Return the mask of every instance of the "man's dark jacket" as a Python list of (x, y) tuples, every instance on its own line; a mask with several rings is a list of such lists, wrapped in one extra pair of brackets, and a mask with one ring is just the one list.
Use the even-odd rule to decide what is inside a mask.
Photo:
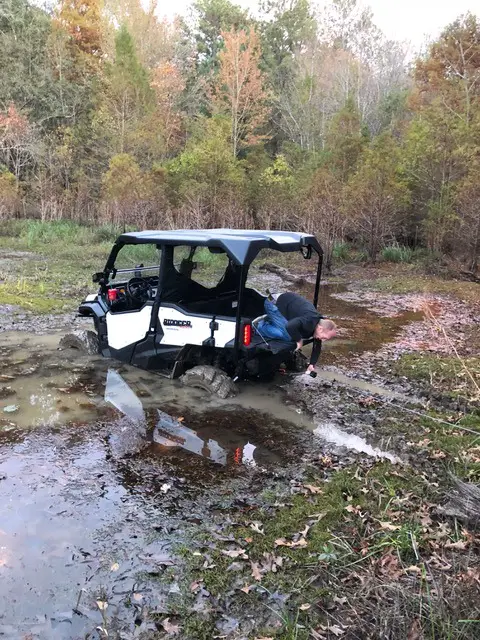
[[(297, 342), (312, 338), (315, 328), (319, 321), (323, 317), (316, 309), (314, 305), (301, 296), (295, 293), (288, 292), (280, 295), (277, 300), (276, 304), (278, 309), (288, 322), (285, 328), (293, 341)], [(314, 342), (310, 363), (315, 365), (320, 355), (321, 349), (321, 341), (315, 339)]]

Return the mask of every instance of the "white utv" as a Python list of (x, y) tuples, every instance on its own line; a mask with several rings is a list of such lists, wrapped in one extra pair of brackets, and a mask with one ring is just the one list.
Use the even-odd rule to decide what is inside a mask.
[[(94, 282), (99, 284), (99, 292), (87, 296), (79, 307), (79, 314), (93, 318), (101, 355), (181, 380), (187, 385), (200, 387), (224, 397), (235, 393), (234, 381), (247, 377), (259, 377), (271, 374), (283, 363), (289, 368), (296, 368), (295, 343), (264, 339), (254, 331), (252, 322), (264, 313), (265, 296), (254, 289), (245, 286), (250, 266), (263, 248), (283, 252), (301, 252), (306, 260), (317, 256), (316, 280), (313, 303), (317, 306), (323, 253), (317, 239), (310, 234), (276, 231), (215, 229), (207, 230), (146, 231), (122, 234), (115, 242), (104, 269), (93, 276)], [(198, 266), (196, 257), (207, 263), (216, 260), (221, 255), (226, 264), (223, 276), (213, 288), (200, 283), (194, 273)], [(123, 267), (122, 255), (129, 255), (139, 261), (133, 267), (131, 263)]]

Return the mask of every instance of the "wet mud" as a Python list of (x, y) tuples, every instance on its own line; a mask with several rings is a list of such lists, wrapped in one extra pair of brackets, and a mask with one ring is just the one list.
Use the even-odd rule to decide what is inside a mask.
[[(59, 347), (60, 338), (77, 321), (44, 318), (34, 327), (28, 319), (3, 324), (0, 348), (0, 575), (0, 635), (4, 637), (61, 638), (100, 637), (97, 627), (108, 627), (109, 637), (131, 638), (157, 631), (155, 616), (168, 615), (180, 594), (182, 568), (181, 545), (189, 546), (197, 528), (209, 526), (210, 517), (234, 505), (249, 508), (262, 505), (262, 491), (275, 491), (278, 482), (289, 484), (304, 473), (310, 459), (329, 453), (350, 462), (353, 456), (384, 459), (395, 464), (407, 464), (400, 437), (395, 441), (383, 427), (388, 418), (375, 412), (375, 403), (412, 401), (411, 390), (400, 383), (388, 383), (357, 363), (384, 348), (394, 349), (404, 332), (423, 322), (423, 311), (404, 307), (387, 317), (348, 297), (344, 285), (322, 286), (320, 310), (340, 326), (339, 338), (326, 344), (322, 358), (323, 370), (317, 379), (279, 374), (270, 385), (244, 382), (237, 398), (222, 401), (145, 371)], [(263, 288), (281, 289), (281, 278), (273, 274), (258, 274)], [(301, 292), (310, 295), (313, 284), (305, 278)]]

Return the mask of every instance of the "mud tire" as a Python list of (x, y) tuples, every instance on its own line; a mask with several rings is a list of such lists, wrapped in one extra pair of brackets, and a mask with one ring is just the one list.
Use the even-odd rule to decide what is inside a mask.
[(65, 335), (60, 341), (59, 346), (64, 349), (67, 348), (76, 349), (84, 353), (91, 355), (95, 355), (99, 353), (99, 342), (97, 334), (95, 332), (88, 330), (77, 330)]
[(234, 396), (238, 394), (238, 389), (231, 379), (221, 370), (211, 366), (205, 365), (200, 365), (188, 370), (184, 375), (179, 378), (184, 386), (202, 389), (212, 395), (216, 395), (223, 399)]
[(308, 359), (299, 351), (294, 351), (285, 363), (286, 369), (290, 371), (298, 373), (302, 373), (306, 371), (307, 367)]

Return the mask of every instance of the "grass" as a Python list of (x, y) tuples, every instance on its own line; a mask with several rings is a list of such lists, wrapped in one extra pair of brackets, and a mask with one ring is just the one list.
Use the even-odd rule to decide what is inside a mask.
[(427, 385), (434, 390), (451, 393), (449, 395), (461, 395), (472, 398), (478, 395), (478, 385), (480, 385), (480, 359), (476, 357), (469, 357), (460, 361), (457, 357), (425, 353), (403, 354), (392, 366), (397, 374)]
[(106, 243), (111, 244), (122, 231), (112, 226), (85, 226), (72, 221), (43, 222), (36, 220), (7, 220), (2, 222), (0, 236), (12, 240), (16, 239), (24, 246), (36, 250), (43, 246), (53, 244), (58, 248), (62, 246), (88, 246)]
[(369, 290), (397, 294), (418, 293), (427, 294), (440, 294), (453, 296), (463, 301), (475, 304), (480, 303), (480, 288), (477, 283), (455, 280), (447, 280), (437, 277), (420, 275), (407, 268), (399, 272), (396, 266), (396, 272), (391, 274), (383, 275), (373, 280), (368, 280), (368, 286)]
[(335, 261), (345, 262), (351, 259), (351, 245), (345, 242), (341, 242), (335, 244), (333, 248), (332, 254)]
[[(11, 220), (2, 222), (0, 233), (0, 304), (14, 305), (35, 313), (52, 313), (75, 309), (81, 299), (87, 293), (97, 289), (92, 282), (92, 275), (103, 268), (114, 241), (122, 231), (109, 226), (97, 227), (80, 225), (72, 221), (42, 222), (31, 220)], [(198, 263), (198, 269), (193, 272), (193, 279), (209, 287), (218, 281), (225, 271), (227, 260), (225, 254), (214, 254), (206, 249), (201, 249), (196, 252), (194, 260)], [(159, 264), (159, 255), (155, 245), (132, 245), (122, 249), (117, 264), (118, 268), (131, 268), (137, 264), (152, 265)], [(179, 263), (183, 255), (174, 258)], [(25, 255), (17, 254), (25, 251)]]
[[(271, 608), (277, 599), (289, 594), (284, 607), (272, 609), (279, 628), (266, 627), (251, 637), (271, 637), (277, 639), (310, 638), (310, 629), (323, 630), (333, 626), (351, 637), (380, 637), (380, 619), (390, 630), (390, 638), (406, 638), (417, 623), (424, 638), (474, 639), (476, 635), (480, 606), (464, 576), (478, 573), (478, 560), (470, 550), (469, 534), (459, 523), (438, 519), (435, 506), (445, 500), (451, 485), (450, 472), (465, 480), (480, 481), (480, 420), (478, 416), (465, 416), (451, 426), (432, 420), (439, 417), (447, 422), (451, 416), (432, 412), (430, 417), (407, 418), (395, 409), (388, 408), (396, 413), (396, 431), (409, 441), (412, 465), (404, 468), (381, 462), (354, 464), (338, 469), (325, 457), (311, 463), (301, 483), (282, 492), (262, 490), (263, 506), (245, 510), (233, 508), (222, 513), (223, 535), (231, 541), (220, 543), (208, 533), (200, 534), (193, 547), (202, 554), (192, 556), (192, 547), (185, 547), (183, 556), (188, 566), (186, 584), (201, 582), (218, 602), (228, 602), (229, 616), (240, 616), (247, 611), (258, 612)], [(270, 553), (283, 560), (275, 572), (262, 570)], [(243, 548), (248, 560), (229, 557), (223, 552)], [(242, 572), (228, 570), (232, 563), (240, 561), (246, 569)], [(263, 572), (260, 581), (252, 574), (251, 562)], [(454, 566), (458, 578), (436, 566)], [(304, 538), (305, 546), (282, 546), (279, 542), (294, 543)], [(460, 431), (462, 426), (478, 431), (478, 435)], [(450, 545), (460, 545), (460, 552)], [(205, 556), (208, 560), (209, 568), (205, 568)]]
[(388, 246), (382, 249), (381, 256), (384, 261), (396, 263), (411, 263), (414, 257), (415, 253), (413, 249), (409, 247), (396, 244), (394, 245)]
[[(111, 228), (86, 227), (67, 221), (44, 223), (26, 220), (3, 221), (0, 233), (0, 304), (16, 305), (38, 314), (74, 310), (82, 296), (94, 288), (91, 278), (93, 273), (103, 267), (111, 247), (113, 238), (118, 234)], [(18, 255), (18, 252), (29, 252), (25, 255)]]

